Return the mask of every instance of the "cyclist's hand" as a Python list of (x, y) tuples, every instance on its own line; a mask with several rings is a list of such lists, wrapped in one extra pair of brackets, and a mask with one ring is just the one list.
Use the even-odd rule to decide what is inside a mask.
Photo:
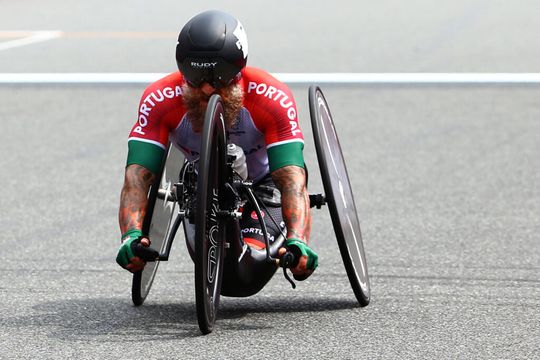
[(295, 279), (300, 281), (308, 278), (318, 266), (318, 255), (304, 242), (298, 239), (294, 238), (289, 238), (285, 243), (285, 247), (280, 248), (278, 254), (281, 258), (288, 250), (294, 253), (296, 257), (300, 257), (297, 266), (291, 269), (291, 273), (292, 272)]
[(146, 264), (145, 258), (157, 257), (159, 254), (154, 250), (150, 248), (150, 239), (142, 237), (142, 232), (138, 230), (131, 230), (122, 235), (122, 244), (119, 249), (117, 254), (116, 261), (123, 268), (131, 272), (136, 272), (142, 270)]

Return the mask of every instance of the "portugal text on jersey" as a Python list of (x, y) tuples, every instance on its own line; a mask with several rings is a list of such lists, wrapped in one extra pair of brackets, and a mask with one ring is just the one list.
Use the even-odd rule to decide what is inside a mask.
[[(242, 76), (239, 83), (244, 93), (242, 108), (236, 123), (229, 131), (229, 141), (241, 147), (245, 151), (249, 177), (257, 182), (270, 172), (287, 165), (304, 166), (302, 151), (303, 147), (303, 136), (298, 123), (296, 105), (292, 94), (288, 87), (263, 70), (247, 67), (242, 70)], [(194, 160), (200, 152), (200, 133), (194, 132), (186, 115), (187, 111), (182, 100), (182, 87), (184, 80), (180, 72), (176, 72), (150, 85), (141, 98), (137, 123), (133, 126), (129, 139), (128, 164), (140, 164), (156, 174), (161, 164), (161, 159), (169, 141), (183, 152), (189, 161)]]

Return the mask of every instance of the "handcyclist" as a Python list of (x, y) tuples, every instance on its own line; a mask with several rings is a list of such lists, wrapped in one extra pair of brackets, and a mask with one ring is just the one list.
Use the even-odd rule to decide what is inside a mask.
[[(302, 280), (310, 276), (317, 266), (318, 256), (308, 245), (311, 227), (309, 197), (306, 186), (307, 178), (303, 155), (303, 136), (298, 122), (296, 105), (291, 91), (282, 83), (263, 70), (247, 67), (248, 45), (245, 31), (241, 23), (231, 15), (218, 11), (206, 11), (192, 18), (181, 30), (176, 48), (176, 59), (179, 70), (155, 82), (147, 87), (140, 101), (137, 121), (131, 131), (128, 141), (128, 152), (124, 183), (121, 194), (119, 216), (122, 243), (116, 259), (119, 265), (132, 272), (144, 269), (145, 261), (133, 253), (138, 242), (148, 248), (151, 240), (143, 236), (142, 229), (149, 189), (156, 179), (169, 141), (181, 150), (189, 161), (197, 159), (199, 155), (204, 116), (210, 95), (217, 93), (222, 98), (229, 141), (242, 149), (245, 155), (249, 178), (260, 191), (266, 191), (268, 200), (277, 204), (268, 207), (277, 222), (273, 224), (268, 223), (270, 240), (274, 241), (285, 227), (287, 236), (277, 252), (281, 255), (293, 247), (301, 255), (299, 263), (292, 271), (297, 279)], [(264, 248), (263, 236), (255, 212), (248, 208), (244, 210), (240, 223), (243, 241), (253, 249)], [(193, 250), (193, 243), (187, 246)]]

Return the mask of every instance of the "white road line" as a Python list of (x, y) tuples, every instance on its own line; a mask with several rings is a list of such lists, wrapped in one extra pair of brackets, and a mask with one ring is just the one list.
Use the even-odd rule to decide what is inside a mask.
[[(432, 84), (436, 85), (453, 84), (515, 84), (519, 85), (534, 84), (540, 84), (540, 73), (274, 73), (273, 75), (282, 81), (289, 84), (355, 84), (359, 85), (380, 84)], [(0, 73), (0, 84), (147, 84), (167, 75), (163, 73)]]
[(275, 76), (282, 79), (286, 82), (295, 83), (312, 83), (361, 84), (495, 84), (499, 83), (503, 84), (514, 83), (540, 83), (540, 73), (314, 73), (310, 74), (308, 73), (276, 73)]
[(160, 73), (0, 73), (0, 83), (41, 84), (139, 84), (150, 83), (167, 75)]
[(0, 43), (0, 51), (9, 49), (28, 45), (53, 39), (63, 36), (61, 31), (36, 31), (34, 32), (30, 32), (32, 35), (19, 39), (1, 42)]

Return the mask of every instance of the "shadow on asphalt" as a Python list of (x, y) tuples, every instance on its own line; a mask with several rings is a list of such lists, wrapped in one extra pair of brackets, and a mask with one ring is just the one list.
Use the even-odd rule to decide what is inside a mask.
[[(167, 304), (154, 304), (148, 302), (138, 308), (116, 298), (100, 299), (49, 301), (33, 306), (34, 314), (0, 315), (0, 322), (7, 328), (26, 329), (30, 332), (37, 331), (49, 337), (69, 341), (87, 340), (95, 338), (105, 342), (121, 342), (131, 341), (135, 342), (159, 340), (173, 340), (201, 336), (197, 323), (195, 301)], [(280, 298), (266, 299), (249, 299), (223, 298), (219, 312), (217, 326), (220, 332), (271, 329), (274, 325), (260, 319), (256, 314), (275, 313), (277, 317), (279, 313), (310, 312), (321, 312), (350, 309), (358, 306), (355, 301), (346, 301), (335, 299), (284, 299)]]
[(260, 300), (260, 298), (255, 302), (242, 299), (223, 298), (219, 311), (220, 317), (225, 319), (229, 318), (233, 318), (247, 314), (258, 313), (284, 313), (323, 312), (330, 311), (351, 309), (359, 307), (358, 302), (353, 298), (347, 300), (332, 298), (300, 298), (296, 296), (293, 298), (276, 298)]

